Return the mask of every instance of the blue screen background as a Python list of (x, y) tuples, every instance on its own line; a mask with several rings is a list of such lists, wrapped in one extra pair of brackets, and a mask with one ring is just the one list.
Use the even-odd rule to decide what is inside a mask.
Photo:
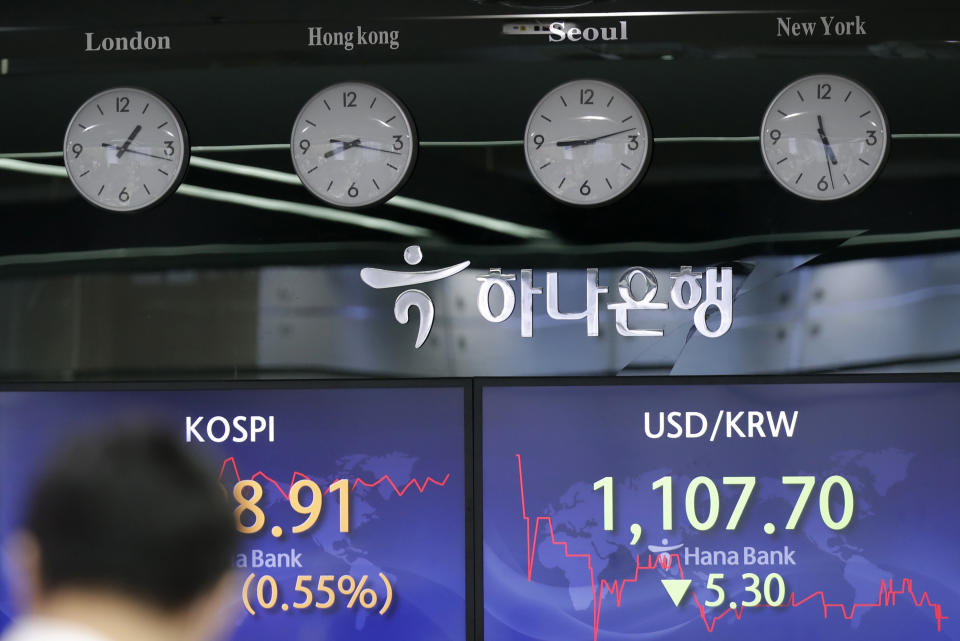
[[(845, 383), (841, 384), (556, 386), (485, 387), (482, 396), (483, 436), (483, 497), (484, 631), (487, 641), (593, 641), (596, 621), (598, 639), (763, 639), (796, 640), (960, 639), (960, 554), (958, 548), (960, 457), (960, 385), (953, 383)], [(723, 573), (727, 601), (750, 601), (741, 573), (781, 573), (796, 606), (729, 611), (727, 604), (699, 611), (697, 604), (714, 597), (705, 587), (709, 573)], [(713, 423), (720, 410), (800, 411), (793, 438), (708, 439)], [(643, 412), (701, 411), (711, 423), (705, 439), (650, 439), (644, 435)], [(849, 479), (855, 496), (854, 520), (843, 531), (828, 530), (820, 516), (818, 496), (821, 482), (834, 473)], [(700, 532), (688, 524), (683, 502), (687, 484), (699, 474), (715, 480), (720, 492), (719, 525)], [(749, 546), (759, 550), (793, 550), (796, 565), (758, 566), (685, 563), (686, 550), (738, 550)], [(784, 530), (800, 488), (781, 484), (784, 475), (816, 475), (818, 482), (796, 531)], [(741, 488), (721, 485), (722, 476), (757, 476), (757, 487), (738, 529), (724, 530)], [(674, 530), (663, 531), (661, 494), (650, 485), (665, 474), (674, 476)], [(592, 484), (607, 475), (614, 479), (614, 531), (603, 530), (602, 494)], [(681, 565), (692, 585), (685, 600), (675, 607), (659, 580), (678, 578)], [(648, 546), (674, 547), (680, 561), (666, 569), (655, 566), (658, 552)], [(900, 589), (908, 578), (919, 608), (909, 594), (881, 598), (881, 584)], [(642, 525), (641, 541), (631, 546), (630, 525)], [(772, 536), (763, 531), (767, 520), (779, 526)], [(701, 518), (708, 512), (704, 495), (697, 503)], [(835, 518), (842, 513), (837, 499), (831, 503)], [(932, 603), (941, 607), (940, 632)], [(520, 463), (522, 467), (525, 505), (521, 503)], [(851, 605), (881, 602), (875, 607)]]
[[(394, 589), (394, 603), (384, 616), (358, 606), (348, 610), (344, 596), (331, 610), (258, 610), (255, 617), (243, 611), (238, 598), (231, 638), (237, 641), (363, 639), (462, 641), (465, 636), (465, 592), (464, 391), (460, 388), (250, 389), (223, 391), (49, 391), (0, 393), (0, 539), (6, 540), (21, 518), (25, 494), (40, 464), (64, 437), (122, 416), (146, 416), (168, 420), (180, 439), (184, 437), (185, 416), (275, 416), (275, 442), (269, 443), (261, 432), (256, 443), (189, 444), (203, 452), (217, 471), (232, 456), (243, 479), (262, 471), (287, 491), (295, 470), (324, 485), (340, 478), (359, 479), (372, 483), (388, 474), (401, 490), (412, 478), (422, 484), (428, 476), (445, 484), (427, 483), (422, 493), (413, 485), (401, 496), (384, 481), (374, 487), (357, 486), (351, 495), (352, 525), (350, 533), (340, 534), (336, 494), (326, 495), (320, 522), (305, 533), (292, 534), (289, 529), (303, 521), (273, 485), (260, 478), (266, 492), (263, 501), (268, 523), (259, 534), (243, 536), (241, 551), (288, 552), (293, 548), (302, 555), (303, 568), (238, 568), (241, 578), (252, 572), (273, 574), (281, 588), (280, 601), (291, 603), (303, 599), (294, 589), (297, 575), (371, 575), (367, 586), (376, 588), (382, 605), (384, 592), (377, 573), (388, 575)], [(0, 586), (0, 631), (16, 613), (10, 585), (13, 564), (4, 563), (5, 579)], [(236, 477), (229, 462), (223, 480), (229, 490)], [(286, 533), (278, 540), (269, 533), (272, 525), (281, 525)]]

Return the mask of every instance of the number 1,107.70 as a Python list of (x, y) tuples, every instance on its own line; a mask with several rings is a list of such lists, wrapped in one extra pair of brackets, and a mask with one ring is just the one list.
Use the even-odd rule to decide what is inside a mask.
[[(721, 502), (717, 484), (707, 476), (697, 476), (687, 485), (684, 504), (686, 518), (691, 527), (700, 531), (710, 530), (716, 526), (720, 517)], [(852, 488), (848, 480), (837, 474), (824, 479), (819, 491), (819, 509), (821, 518), (826, 526), (833, 530), (841, 530), (848, 526), (853, 518), (855, 501)], [(757, 478), (750, 476), (724, 476), (721, 485), (740, 487), (740, 493), (725, 526), (726, 530), (736, 530), (756, 487)], [(798, 485), (800, 490), (792, 511), (784, 528), (791, 531), (797, 527), (817, 483), (816, 476), (782, 476), (782, 485)], [(662, 529), (668, 531), (674, 529), (674, 479), (670, 476), (663, 476), (652, 483), (652, 489), (662, 493)], [(614, 530), (614, 488), (613, 477), (607, 476), (595, 482), (593, 488), (602, 492), (603, 504), (603, 524), (605, 530)], [(839, 518), (835, 519), (831, 504), (831, 498), (837, 490), (842, 506)], [(705, 506), (700, 497), (706, 497)]]

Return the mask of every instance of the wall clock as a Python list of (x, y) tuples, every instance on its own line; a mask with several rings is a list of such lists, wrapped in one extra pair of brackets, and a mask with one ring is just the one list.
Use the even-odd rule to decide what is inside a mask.
[(885, 160), (889, 144), (889, 127), (881, 106), (869, 91), (854, 81), (837, 75), (819, 74), (799, 79), (784, 88), (772, 101), (763, 119), (761, 134), (762, 154), (767, 168), (780, 185), (792, 193), (808, 199), (822, 201), (834, 200), (855, 194), (864, 188), (877, 176)]
[(598, 80), (585, 79), (565, 83), (548, 92), (534, 108), (528, 120), (523, 142), (527, 164), (534, 178), (548, 194), (564, 203), (579, 206), (596, 206), (610, 203), (628, 193), (640, 182), (649, 163), (652, 149), (652, 138), (649, 122), (643, 109), (626, 91), (610, 83)]
[(348, 82), (330, 86), (312, 97), (297, 116), (291, 138), (291, 153), (294, 167), (302, 182), (315, 196), (329, 204), (346, 208), (355, 208), (371, 206), (385, 201), (400, 189), (410, 174), (415, 163), (418, 141), (412, 117), (399, 100), (383, 89), (366, 83)]
[(159, 96), (143, 89), (125, 87), (110, 89), (95, 95), (81, 106), (70, 121), (64, 140), (64, 163), (70, 180), (83, 197), (100, 208), (118, 212), (132, 212), (145, 209), (161, 201), (178, 187), (188, 163), (189, 145), (185, 126), (174, 108)]

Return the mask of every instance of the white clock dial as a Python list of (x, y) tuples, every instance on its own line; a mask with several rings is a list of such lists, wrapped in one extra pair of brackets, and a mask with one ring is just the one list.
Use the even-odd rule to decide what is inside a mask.
[(335, 206), (351, 208), (370, 206), (387, 200), (403, 185), (414, 165), (418, 143), (413, 120), (403, 105), (385, 90), (365, 83), (350, 82), (333, 85), (316, 94), (302, 109), (294, 124), (291, 140), (291, 153), (295, 170), (306, 187), (320, 199)]
[(875, 98), (861, 85), (844, 77), (821, 74), (801, 78), (783, 89), (770, 104), (764, 117), (761, 132), (762, 155), (769, 171), (784, 188), (804, 198), (822, 201), (839, 199), (853, 194), (864, 188), (880, 171), (889, 146), (889, 129), (884, 113)]
[(82, 105), (70, 122), (64, 140), (64, 162), (70, 179), (80, 194), (94, 205), (111, 211), (128, 212), (138, 211), (157, 203), (177, 188), (188, 163), (189, 148), (186, 130), (180, 117), (170, 105), (158, 96), (145, 90), (133, 88), (114, 88), (95, 95)]
[(525, 158), (532, 175), (547, 193), (565, 203), (582, 206), (594, 206), (608, 203), (628, 193), (641, 179), (647, 167), (652, 149), (649, 122), (642, 108), (627, 92), (605, 81), (586, 79), (563, 84), (550, 91), (535, 107), (527, 123), (524, 139)]

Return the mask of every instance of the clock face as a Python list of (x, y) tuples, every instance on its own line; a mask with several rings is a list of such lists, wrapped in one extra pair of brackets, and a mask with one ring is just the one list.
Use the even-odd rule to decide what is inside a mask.
[(608, 203), (626, 194), (640, 181), (647, 167), (652, 149), (649, 123), (642, 108), (628, 93), (616, 86), (599, 80), (578, 80), (558, 86), (547, 94), (535, 107), (527, 123), (524, 141), (526, 161), (533, 176), (547, 193), (564, 203), (582, 206), (594, 206)]
[(142, 89), (128, 88), (114, 88), (95, 95), (82, 105), (70, 122), (64, 140), (64, 160), (69, 178), (83, 197), (98, 207), (117, 212), (131, 212), (143, 209), (157, 203), (177, 188), (188, 163), (189, 147), (185, 128), (179, 116), (171, 106), (158, 96)]
[(351, 82), (329, 86), (309, 100), (296, 119), (291, 138), (291, 151), (294, 167), (304, 185), (321, 200), (336, 206), (350, 208), (365, 207), (385, 201), (401, 187), (413, 168), (418, 142), (412, 118), (400, 102), (385, 90), (368, 84)]
[(874, 97), (862, 86), (848, 79), (834, 75), (814, 75), (797, 80), (781, 91), (770, 105), (764, 117), (761, 134), (762, 155), (769, 171), (784, 188), (804, 198), (823, 201), (842, 198), (862, 190), (880, 171), (889, 146), (889, 128), (882, 109)]

